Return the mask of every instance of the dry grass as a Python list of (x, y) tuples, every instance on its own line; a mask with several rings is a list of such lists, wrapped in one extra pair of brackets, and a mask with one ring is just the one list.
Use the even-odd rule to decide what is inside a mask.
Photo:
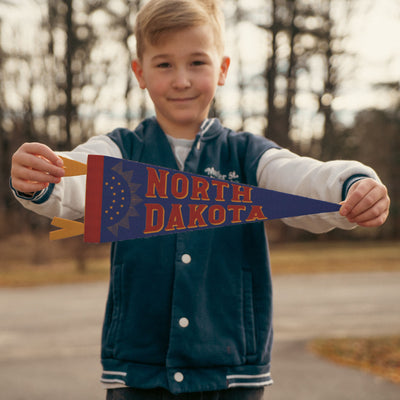
[(309, 344), (310, 350), (319, 355), (339, 364), (357, 368), (367, 372), (375, 374), (400, 385), (400, 336), (392, 336), (394, 337), (374, 338), (354, 338), (332, 339), (317, 339)]
[[(109, 245), (84, 244), (81, 238), (70, 239), (52, 242), (48, 240), (48, 234), (38, 236), (26, 235), (16, 235), (0, 241), (0, 287), (25, 286), (94, 281), (108, 279), (109, 273)], [(308, 242), (304, 243), (276, 244), (271, 246), (271, 261), (273, 274), (287, 274), (339, 272), (394, 271), (400, 271), (400, 242)]]
[(85, 260), (85, 267), (83, 271), (79, 269), (75, 260), (58, 260), (38, 265), (31, 265), (12, 262), (5, 268), (0, 268), (0, 287), (20, 287), (39, 286), (56, 284), (79, 283), (100, 281), (109, 279), (109, 262), (108, 258), (91, 258)]
[(349, 272), (392, 271), (400, 271), (400, 242), (315, 242), (271, 245), (271, 262), (273, 274), (322, 273)]
[(16, 235), (0, 241), (0, 252), (1, 256), (0, 267), (0, 287), (17, 287), (82, 282), (89, 282), (109, 279), (109, 245), (90, 245), (83, 243), (82, 238), (70, 239), (64, 241), (50, 242), (47, 235), (34, 236), (30, 235)]

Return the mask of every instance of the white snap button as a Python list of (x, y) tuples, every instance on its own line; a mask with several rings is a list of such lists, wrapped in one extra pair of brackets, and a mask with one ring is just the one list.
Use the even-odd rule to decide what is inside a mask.
[(180, 372), (176, 372), (174, 375), (174, 377), (175, 381), (179, 383), (183, 381), (184, 379), (184, 375)]
[(189, 325), (189, 321), (188, 319), (183, 317), (183, 318), (180, 319), (179, 322), (180, 327), (185, 328), (187, 328)]
[(191, 256), (188, 254), (183, 254), (181, 258), (182, 262), (185, 264), (189, 264), (191, 261)]

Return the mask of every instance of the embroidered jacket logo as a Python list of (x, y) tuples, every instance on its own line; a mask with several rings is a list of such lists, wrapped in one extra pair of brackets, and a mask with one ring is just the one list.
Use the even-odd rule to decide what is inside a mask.
[(239, 178), (239, 175), (235, 172), (237, 171), (231, 171), (227, 174), (229, 175), (223, 174), (217, 170), (213, 167), (207, 167), (204, 172), (209, 176), (213, 178), (224, 180), (236, 181), (237, 182)]

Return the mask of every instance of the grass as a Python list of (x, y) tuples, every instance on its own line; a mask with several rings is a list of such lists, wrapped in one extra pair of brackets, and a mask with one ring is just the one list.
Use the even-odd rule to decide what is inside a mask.
[[(47, 235), (38, 236), (26, 235), (10, 236), (0, 241), (0, 287), (29, 286), (107, 280), (109, 276), (109, 245), (94, 245), (84, 244), (81, 238), (71, 239), (63, 241), (50, 242)], [(348, 272), (400, 271), (400, 242), (307, 242), (305, 243), (271, 244), (271, 262), (273, 275)]]
[(81, 238), (52, 242), (48, 240), (48, 235), (33, 236), (29, 235), (16, 235), (0, 241), (0, 252), (1, 256), (0, 267), (0, 287), (21, 287), (94, 281), (105, 280), (109, 279), (109, 245), (90, 245), (83, 243)]
[(15, 262), (9, 263), (7, 268), (0, 269), (0, 287), (26, 287), (59, 284), (81, 283), (107, 280), (109, 277), (109, 262), (108, 258), (90, 258), (85, 261), (85, 267), (83, 271), (78, 268), (75, 260), (58, 260), (38, 265), (23, 264)]
[(347, 366), (357, 368), (362, 370), (382, 377), (396, 384), (400, 384), (400, 335), (396, 336), (375, 338), (351, 338), (329, 339), (316, 339), (309, 344), (309, 349), (313, 352), (334, 362)]
[(271, 245), (271, 258), (272, 272), (274, 275), (308, 273), (366, 272), (381, 271), (400, 271), (400, 242), (320, 242), (299, 243), (294, 243), (286, 245), (281, 244)]

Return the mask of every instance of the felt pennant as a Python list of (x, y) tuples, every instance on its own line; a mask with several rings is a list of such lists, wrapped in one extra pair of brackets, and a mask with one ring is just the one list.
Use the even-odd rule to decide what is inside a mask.
[(81, 166), (74, 166), (70, 159), (66, 165), (67, 172), (72, 166), (76, 175), (87, 173), (85, 216), (84, 224), (57, 218), (52, 221), (54, 225), (62, 228), (61, 231), (52, 231), (49, 237), (54, 240), (84, 233), (84, 241), (94, 243), (119, 241), (210, 228), (214, 228), (312, 214), (335, 212), (341, 208), (339, 204), (322, 201), (265, 189), (239, 183), (207, 177), (141, 163), (103, 156), (88, 155), (87, 171)]
[(68, 238), (84, 234), (84, 224), (79, 222), (58, 218), (57, 217), (53, 219), (52, 224), (53, 225), (61, 229), (50, 232), (50, 240), (56, 240)]
[(63, 161), (64, 165), (63, 167), (65, 171), (65, 175), (63, 175), (67, 177), (69, 176), (86, 175), (87, 171), (87, 165), (83, 163), (61, 156), (60, 157)]

